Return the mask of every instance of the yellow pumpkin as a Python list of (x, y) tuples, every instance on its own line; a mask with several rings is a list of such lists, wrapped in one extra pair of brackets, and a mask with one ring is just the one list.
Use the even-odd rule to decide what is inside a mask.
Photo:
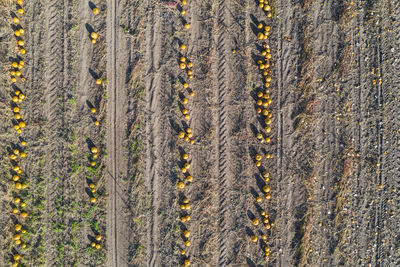
[(259, 226), (259, 220), (256, 218), (255, 217), (252, 221), (253, 225), (257, 226), (258, 224)]
[(190, 231), (189, 230), (185, 230), (184, 233), (184, 235), (187, 239), (190, 235)]
[(180, 189), (184, 189), (185, 188), (185, 184), (183, 182), (179, 182), (178, 185), (179, 190)]
[(264, 187), (263, 185), (263, 190), (265, 193), (269, 193), (270, 191), (270, 187), (266, 185)]

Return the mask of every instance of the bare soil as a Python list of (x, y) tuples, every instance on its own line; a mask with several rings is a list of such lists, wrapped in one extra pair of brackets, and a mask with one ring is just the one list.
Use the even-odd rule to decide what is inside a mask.
[[(0, 1), (0, 120), (0, 175), (0, 241), (0, 266), (11, 266), (15, 254), (21, 254), (20, 266), (179, 266), (188, 260), (195, 266), (400, 266), (399, 214), (400, 118), (400, 59), (400, 2), (392, 0), (355, 1), (333, 0), (270, 0), (271, 15), (259, 8), (259, 0), (242, 0), (179, 1), (147, 0), (94, 1), (74, 0), (33, 0), (24, 2), (25, 15), (20, 15), (26, 51), (23, 73), (27, 81), (10, 84), (10, 65), (16, 54), (12, 20), (17, 4), (13, 1)], [(265, 130), (267, 117), (256, 113), (257, 92), (266, 92), (264, 76), (257, 63), (264, 45), (268, 45), (271, 55), (269, 96), (271, 100), (268, 110), (272, 115), (270, 132)], [(20, 164), (27, 190), (14, 189), (11, 153), (22, 139), (27, 141), (27, 157)], [(17, 89), (25, 94), (20, 113), (27, 125), (19, 136), (13, 128), (12, 96)], [(27, 220), (11, 213), (18, 195), (26, 202)], [(13, 241), (15, 223), (21, 223), (27, 231), (22, 237), (25, 249)], [(257, 40), (259, 22), (272, 29), (267, 40)], [(181, 57), (193, 63), (193, 79), (179, 67)], [(193, 131), (193, 144), (177, 137), (189, 128)], [(182, 174), (184, 152), (189, 155), (190, 168)], [(190, 210), (181, 210), (184, 198), (189, 198)], [(93, 31), (98, 34), (97, 42), (92, 45), (90, 35)], [(261, 133), (270, 142), (259, 142), (256, 133)], [(256, 167), (256, 154), (262, 155), (261, 166)], [(265, 186), (270, 188), (271, 199), (266, 199)], [(92, 147), (98, 148), (97, 158), (93, 158)], [(184, 119), (183, 108), (188, 110), (190, 118)], [(101, 244), (100, 250), (91, 246), (92, 242)], [(272, 250), (268, 258), (265, 253), (266, 246)], [(180, 181), (185, 183), (185, 189), (177, 188)], [(268, 223), (261, 214), (264, 210), (268, 215)], [(251, 242), (251, 236), (258, 236), (257, 243)], [(190, 230), (190, 238), (184, 236), (184, 230)], [(99, 9), (99, 15), (92, 14), (95, 7)], [(180, 220), (190, 214), (189, 222)], [(263, 173), (269, 173), (269, 180), (263, 178)], [(96, 191), (91, 191), (90, 184), (95, 184)], [(186, 181), (189, 174), (194, 181)]]

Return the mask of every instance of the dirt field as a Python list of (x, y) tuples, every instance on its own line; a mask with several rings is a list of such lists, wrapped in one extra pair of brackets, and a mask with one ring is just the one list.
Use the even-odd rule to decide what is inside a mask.
[(395, 0), (273, 0), (269, 1), (249, 0), (190, 0), (184, 1), (138, 0), (36, 0), (0, 1), (0, 120), (0, 174), (0, 266), (183, 266), (232, 266), (400, 266), (399, 210), (400, 169), (400, 2)]

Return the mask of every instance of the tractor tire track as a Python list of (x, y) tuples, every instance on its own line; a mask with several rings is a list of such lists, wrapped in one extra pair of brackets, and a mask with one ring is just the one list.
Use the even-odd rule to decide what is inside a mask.
[[(359, 27), (360, 23), (360, 12), (357, 8), (357, 12), (352, 20), (350, 33), (351, 35), (351, 65), (354, 71), (351, 72), (352, 80), (353, 93), (351, 97), (353, 107), (352, 110), (352, 116), (354, 122), (352, 127), (353, 131), (352, 134), (356, 163), (355, 167), (356, 171), (352, 188), (353, 193), (352, 196), (351, 206), (349, 211), (351, 218), (356, 218), (353, 223), (352, 229), (349, 234), (349, 239), (346, 241), (347, 245), (346, 252), (352, 255), (352, 259), (359, 256), (360, 245), (353, 246), (349, 241), (350, 240), (358, 240), (359, 236), (357, 234), (361, 225), (361, 224), (357, 208), (362, 205), (362, 201), (361, 196), (363, 195), (364, 191), (361, 185), (361, 170), (362, 168), (360, 163), (362, 146), (362, 106), (361, 108), (362, 82), (361, 76), (362, 68), (362, 57), (360, 43), (363, 38), (364, 40), (364, 31), (356, 31), (356, 27)], [(358, 0), (355, 5), (359, 5)], [(358, 241), (354, 242), (358, 244)]]
[[(377, 139), (376, 141), (378, 153), (377, 164), (377, 186), (387, 186), (386, 176), (382, 169), (384, 167), (383, 162), (383, 138), (384, 126), (382, 121), (383, 115), (384, 98), (383, 97), (383, 86), (385, 86), (378, 81), (376, 88), (376, 110), (377, 114), (376, 123)], [(376, 249), (375, 266), (385, 266), (382, 263), (383, 246), (382, 241), (383, 230), (385, 226), (383, 222), (386, 222), (385, 213), (387, 201), (387, 197), (384, 197), (385, 192), (383, 190), (379, 190), (378, 195), (376, 199), (376, 214), (375, 233), (377, 233), (376, 238)], [(382, 58), (383, 54), (382, 38), (382, 27), (381, 23), (377, 28), (376, 55), (377, 68), (379, 72), (381, 79), (386, 76), (386, 72), (383, 74), (383, 62)], [(382, 8), (378, 14), (383, 15)]]
[(42, 102), (44, 94), (42, 85), (43, 81), (42, 79), (45, 68), (43, 63), (45, 53), (43, 40), (44, 30), (38, 22), (44, 20), (45, 13), (43, 12), (44, 8), (40, 2), (36, 2), (34, 3), (29, 3), (29, 10), (28, 12), (32, 14), (29, 21), (25, 22), (28, 28), (28, 33), (26, 39), (27, 44), (32, 48), (27, 52), (29, 67), (27, 70), (26, 75), (28, 78), (28, 83), (31, 89), (35, 89), (36, 94), (31, 94), (27, 109), (31, 112), (27, 112), (25, 116), (31, 125), (31, 130), (33, 126), (39, 126), (39, 122), (43, 119), (43, 110), (41, 105), (36, 104)]
[(226, 1), (220, 0), (216, 4), (216, 8), (215, 12), (216, 16), (215, 27), (216, 31), (214, 43), (215, 52), (218, 63), (214, 66), (214, 70), (216, 91), (215, 97), (216, 101), (216, 136), (215, 147), (217, 187), (218, 194), (217, 221), (220, 228), (217, 232), (219, 241), (217, 253), (216, 254), (217, 258), (215, 262), (217, 266), (227, 266), (233, 261), (231, 237), (232, 229), (231, 204), (231, 200), (230, 193), (233, 181), (233, 173), (231, 173), (230, 158), (230, 140), (229, 109), (228, 107), (230, 100), (228, 92), (231, 79), (230, 75), (229, 48), (230, 36), (228, 33), (228, 29), (231, 24), (230, 15), (227, 11), (228, 7)]
[(70, 151), (69, 145), (70, 137), (69, 135), (71, 122), (69, 110), (66, 104), (68, 92), (72, 86), (70, 85), (74, 82), (72, 77), (73, 73), (72, 70), (73, 52), (75, 47), (70, 34), (68, 25), (70, 25), (72, 20), (72, 10), (73, 6), (72, 2), (68, 0), (64, 0), (63, 25), (62, 29), (63, 33), (62, 45), (63, 49), (63, 76), (62, 87), (58, 96), (59, 100), (63, 102), (61, 104), (62, 114), (63, 114), (61, 119), (62, 123), (63, 131), (61, 138), (63, 143), (60, 171), (62, 179), (63, 195), (63, 202), (62, 206), (63, 212), (62, 220), (63, 230), (63, 238), (59, 245), (59, 252), (63, 246), (63, 248), (61, 264), (65, 266), (74, 266), (78, 260), (73, 254), (72, 238), (71, 234), (71, 222), (70, 218), (72, 214), (71, 209), (72, 205), (75, 200), (75, 188), (71, 176), (71, 170), (69, 153)]
[[(379, 144), (379, 161), (380, 165), (378, 169), (379, 181), (382, 188), (379, 192), (380, 195), (378, 201), (380, 215), (379, 222), (379, 233), (377, 237), (377, 241), (380, 245), (377, 250), (377, 261), (380, 266), (389, 266), (396, 265), (395, 260), (396, 256), (393, 247), (396, 243), (393, 232), (396, 227), (393, 222), (398, 221), (393, 219), (395, 209), (393, 189), (396, 188), (396, 169), (398, 170), (400, 153), (396, 149), (396, 143), (392, 143), (397, 139), (396, 131), (400, 126), (396, 112), (400, 107), (393, 101), (392, 90), (399, 92), (398, 87), (398, 83), (393, 81), (396, 71), (393, 67), (393, 60), (396, 56), (390, 54), (394, 47), (399, 47), (393, 37), (399, 34), (398, 27), (392, 27), (392, 15), (399, 17), (397, 10), (393, 10), (392, 4), (388, 1), (379, 3), (380, 17), (381, 19), (378, 36), (379, 40), (378, 52), (379, 66), (382, 82), (378, 82), (378, 104), (380, 113), (378, 118)], [(395, 30), (394, 35), (391, 30)]]
[(398, 176), (400, 161), (400, 141), (399, 137), (400, 129), (400, 120), (398, 115), (400, 108), (399, 102), (394, 98), (400, 96), (400, 80), (397, 74), (400, 70), (400, 64), (397, 57), (400, 53), (400, 29), (395, 21), (400, 21), (400, 11), (399, 13), (400, 3), (397, 1), (388, 1), (382, 9), (384, 13), (383, 19), (386, 32), (383, 35), (383, 44), (385, 44), (382, 61), (384, 65), (382, 73), (383, 85), (382, 83), (383, 101), (383, 117), (384, 133), (383, 146), (384, 150), (382, 164), (382, 172), (385, 179), (382, 183), (385, 195), (380, 201), (388, 204), (383, 209), (385, 217), (383, 221), (383, 228), (382, 233), (386, 248), (381, 250), (381, 266), (396, 266), (400, 265), (400, 259), (398, 255), (397, 247), (399, 240), (394, 234), (398, 228), (399, 214), (398, 216), (399, 200), (397, 191), (399, 188), (399, 181)]
[(376, 265), (376, 251), (377, 247), (376, 240), (376, 231), (378, 215), (376, 202), (377, 200), (375, 192), (378, 184), (378, 180), (376, 167), (379, 154), (377, 141), (378, 141), (376, 122), (374, 118), (377, 114), (376, 87), (372, 85), (373, 76), (369, 74), (372, 68), (377, 64), (376, 59), (377, 52), (373, 40), (375, 40), (374, 29), (368, 29), (369, 25), (364, 17), (360, 17), (365, 13), (370, 13), (366, 4), (361, 5), (360, 12), (356, 17), (355, 34), (360, 37), (356, 38), (354, 44), (357, 67), (355, 88), (358, 88), (356, 98), (356, 110), (359, 120), (359, 137), (355, 139), (359, 142), (356, 146), (359, 159), (357, 179), (359, 182), (358, 187), (359, 193), (354, 201), (355, 206), (353, 212), (357, 221), (355, 227), (361, 229), (361, 232), (354, 231), (354, 252), (359, 258), (357, 264), (369, 264)]
[[(53, 264), (61, 264), (64, 258), (57, 258), (55, 253), (51, 252), (54, 248), (56, 250), (63, 245), (65, 235), (62, 225), (64, 225), (64, 210), (63, 206), (65, 202), (64, 187), (64, 183), (68, 176), (68, 173), (65, 168), (65, 149), (64, 136), (66, 128), (63, 113), (63, 89), (65, 77), (64, 67), (65, 59), (64, 49), (65, 17), (65, 4), (63, 0), (46, 2), (46, 10), (48, 10), (46, 18), (48, 33), (47, 37), (46, 58), (47, 70), (45, 74), (46, 83), (47, 85), (45, 89), (46, 103), (44, 110), (45, 116), (47, 120), (47, 127), (46, 136), (49, 140), (46, 147), (47, 153), (45, 163), (45, 169), (50, 170), (47, 174), (46, 203), (47, 203), (47, 216), (46, 220), (49, 228), (54, 230), (48, 232), (46, 236), (46, 250), (48, 263)], [(53, 231), (61, 229), (62, 233), (54, 236)]]
[[(28, 160), (24, 165), (25, 172), (29, 174), (30, 190), (31, 200), (34, 205), (45, 201), (44, 188), (45, 181), (43, 179), (45, 171), (40, 161), (45, 157), (46, 151), (46, 142), (43, 138), (44, 118), (43, 107), (40, 103), (44, 101), (45, 82), (43, 78), (46, 71), (44, 66), (45, 56), (45, 28), (42, 24), (45, 19), (45, 10), (43, 3), (35, 1), (26, 4), (27, 13), (32, 15), (25, 18), (24, 24), (27, 29), (27, 33), (24, 41), (27, 47), (27, 52), (25, 61), (26, 65), (27, 86), (25, 88), (27, 97), (23, 114), (28, 126), (24, 136), (29, 144), (29, 153)], [(44, 251), (41, 247), (44, 243), (42, 234), (46, 231), (47, 226), (43, 223), (47, 216), (45, 210), (31, 212), (37, 219), (35, 222), (31, 221), (30, 228), (35, 229), (36, 235), (32, 235), (30, 242), (32, 246), (29, 257), (29, 266), (39, 266), (45, 263)]]

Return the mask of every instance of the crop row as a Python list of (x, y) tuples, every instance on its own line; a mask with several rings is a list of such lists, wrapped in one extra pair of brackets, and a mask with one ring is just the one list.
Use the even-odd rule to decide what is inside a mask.
[(26, 81), (26, 77), (22, 73), (25, 63), (22, 56), (26, 54), (25, 45), (23, 38), (25, 31), (21, 24), (21, 20), (25, 13), (23, 7), (24, 3), (22, 0), (18, 0), (16, 6), (16, 12), (11, 12), (13, 33), (16, 43), (15, 51), (16, 55), (12, 57), (10, 73), (12, 85), (13, 93), (11, 101), (11, 107), (14, 114), (12, 120), (13, 128), (18, 135), (18, 142), (12, 143), (9, 148), (9, 157), (11, 161), (12, 167), (11, 173), (14, 184), (14, 188), (12, 191), (13, 202), (11, 204), (12, 209), (13, 233), (13, 241), (14, 245), (12, 248), (12, 266), (15, 267), (24, 264), (24, 250), (27, 249), (29, 241), (27, 237), (28, 227), (29, 229), (28, 211), (29, 207), (27, 201), (29, 193), (28, 188), (29, 183), (27, 174), (23, 172), (21, 165), (23, 160), (27, 155), (26, 149), (27, 143), (22, 135), (25, 128), (26, 124), (21, 115), (23, 103), (26, 97), (21, 88)]
[[(258, 68), (263, 78), (263, 86), (256, 88), (254, 93), (255, 97), (255, 110), (260, 122), (259, 128), (264, 130), (257, 130), (255, 137), (261, 145), (263, 153), (257, 152), (254, 156), (254, 162), (264, 181), (261, 194), (257, 193), (255, 197), (255, 206), (257, 209), (257, 214), (251, 214), (250, 218), (253, 225), (256, 229), (250, 237), (251, 242), (256, 244), (260, 240), (267, 262), (271, 252), (271, 247), (267, 244), (271, 241), (267, 237), (271, 235), (271, 231), (274, 224), (268, 212), (268, 202), (271, 198), (270, 173), (268, 170), (272, 165), (270, 161), (273, 157), (270, 146), (271, 142), (271, 137), (273, 114), (271, 108), (272, 101), (271, 96), (272, 79), (271, 75), (272, 59), (271, 49), (268, 43), (269, 37), (272, 31), (270, 26), (260, 20), (257, 25), (252, 25), (256, 30), (257, 39), (262, 43), (257, 45), (258, 54), (256, 55)], [(266, 18), (268, 19), (272, 17), (272, 8), (268, 1), (264, 0), (259, 0), (259, 8), (263, 10)], [(263, 159), (267, 160), (266, 167), (263, 166)], [(264, 229), (257, 229), (260, 225), (264, 225)], [(265, 204), (263, 199), (267, 201)]]
[[(88, 162), (87, 163), (89, 168), (95, 172), (99, 165), (101, 149), (96, 146), (88, 136), (86, 139), (90, 152), (87, 158)], [(97, 189), (98, 185), (98, 182), (94, 176), (87, 176), (86, 179), (88, 188), (85, 189), (89, 196), (91, 205), (97, 205), (99, 196)], [(102, 235), (99, 231), (99, 229), (92, 229), (93, 235), (88, 236), (91, 247), (98, 250), (102, 248), (102, 243), (104, 239)], [(90, 111), (91, 117), (94, 127), (99, 128), (101, 126), (100, 122), (97, 117), (98, 111), (97, 109), (91, 101), (87, 101)], [(100, 37), (98, 33), (90, 27), (89, 37), (92, 44), (95, 45), (99, 41)], [(89, 5), (92, 11), (93, 15), (99, 15), (100, 11), (98, 7), (96, 7), (94, 3), (90, 2)], [(103, 86), (103, 81), (100, 77), (95, 77), (95, 85), (99, 87)]]
[[(184, 248), (181, 249), (180, 253), (182, 257), (183, 266), (190, 266), (191, 262), (190, 256), (188, 251), (191, 244), (190, 238), (191, 234), (189, 227), (189, 223), (191, 220), (190, 212), (191, 208), (190, 200), (185, 190), (189, 184), (193, 181), (193, 177), (190, 172), (192, 159), (186, 151), (185, 145), (182, 145), (180, 153), (180, 160), (178, 164), (180, 166), (181, 176), (178, 186), (180, 203), (180, 218), (182, 233), (184, 244)], [(180, 41), (179, 46), (180, 52), (178, 61), (180, 70), (186, 73), (186, 81), (181, 81), (181, 85), (185, 91), (180, 93), (180, 101), (179, 105), (183, 118), (186, 122), (183, 125), (183, 130), (178, 133), (178, 138), (183, 140), (189, 144), (194, 144), (193, 131), (189, 126), (191, 117), (190, 116), (190, 101), (189, 99), (194, 97), (195, 93), (188, 82), (193, 79), (194, 74), (193, 69), (194, 64), (189, 59), (187, 44)], [(185, 19), (187, 3), (187, 0), (182, 0), (181, 5), (179, 8), (183, 23), (184, 30), (190, 30), (191, 26)]]

